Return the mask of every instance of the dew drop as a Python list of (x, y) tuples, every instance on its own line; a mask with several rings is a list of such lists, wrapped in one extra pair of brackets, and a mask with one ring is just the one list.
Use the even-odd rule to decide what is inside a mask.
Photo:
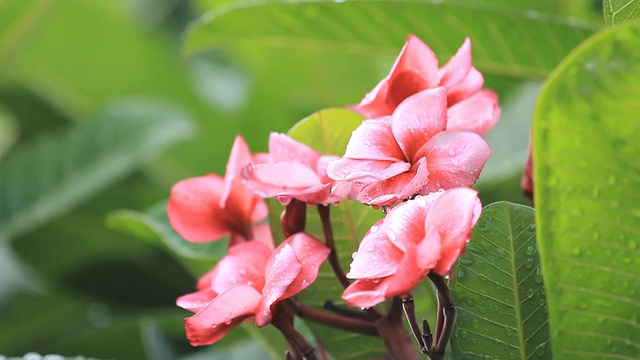
[(374, 224), (375, 225), (371, 226), (370, 231), (370, 233), (375, 233), (379, 230), (379, 226)]
[(531, 288), (527, 290), (527, 297), (529, 298), (533, 297), (534, 293), (535, 295), (535, 290)]
[(526, 259), (525, 264), (526, 268), (531, 269), (533, 267), (534, 263), (534, 262), (533, 258), (530, 257)]
[(506, 329), (505, 327), (505, 331), (506, 335), (510, 337), (514, 335), (515, 333), (516, 332), (512, 329), (507, 327)]
[(485, 314), (487, 313), (487, 309), (483, 307), (479, 306), (477, 308), (479, 313), (480, 312), (481, 314)]
[(468, 332), (465, 330), (461, 330), (460, 333), (460, 337), (463, 338), (467, 338), (468, 336)]
[(470, 298), (466, 300), (467, 305), (472, 306), (473, 306), (477, 303), (476, 302), (474, 299)]
[(546, 344), (544, 343), (536, 347), (535, 352), (538, 356), (543, 356), (545, 353), (545, 348)]
[(526, 255), (532, 255), (535, 249), (533, 245), (530, 245), (526, 248), (526, 252), (525, 250)]
[(486, 282), (488, 280), (486, 276), (483, 274), (479, 274), (478, 277), (480, 281)]
[(476, 319), (472, 319), (471, 323), (473, 328), (478, 328), (479, 326), (479, 321)]
[(473, 260), (463, 257), (458, 260), (461, 264), (466, 266), (470, 266), (474, 264)]

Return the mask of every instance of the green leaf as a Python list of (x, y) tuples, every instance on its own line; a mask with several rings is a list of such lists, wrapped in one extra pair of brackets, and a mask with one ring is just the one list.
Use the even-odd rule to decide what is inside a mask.
[(164, 200), (143, 212), (139, 212), (131, 210), (121, 210), (110, 213), (106, 220), (108, 226), (112, 229), (122, 231), (167, 247), (171, 253), (178, 256), (181, 263), (187, 267), (196, 278), (212, 268), (213, 264), (227, 254), (228, 241), (222, 240), (204, 243), (195, 243), (187, 241), (174, 231), (169, 222), (167, 214), (167, 201)]
[(640, 351), (640, 243), (638, 239), (640, 219), (640, 168), (637, 161), (640, 150), (640, 122), (638, 105), (640, 76), (640, 23), (632, 23), (593, 36), (569, 56), (544, 86), (535, 112), (533, 132), (535, 195), (540, 252), (547, 291), (553, 350), (556, 357), (564, 359), (636, 359)]
[(640, 0), (603, 0), (604, 20), (607, 27), (611, 27), (618, 26), (624, 23), (637, 19), (640, 15)]
[(534, 210), (526, 206), (503, 202), (487, 205), (473, 231), (473, 236), (465, 254), (459, 259), (451, 286), (457, 305), (456, 329), (452, 338), (452, 348), (456, 359), (523, 359), (538, 358), (551, 359), (545, 293), (536, 246)]
[(594, 31), (593, 27), (573, 19), (531, 11), (462, 2), (368, 1), (349, 2), (327, 1), (281, 1), (238, 1), (222, 5), (200, 17), (187, 34), (185, 50), (192, 53), (223, 45), (269, 46), (355, 53), (373, 56), (396, 56), (409, 33), (415, 33), (431, 47), (443, 62), (456, 51), (466, 36), (472, 39), (474, 50), (474, 65), (484, 72), (517, 77), (545, 77), (568, 52)]
[[(321, 110), (302, 120), (290, 130), (289, 136), (326, 154), (343, 155), (352, 131), (361, 123), (363, 117), (355, 112), (340, 108)], [(337, 206), (331, 206), (330, 212), (336, 248), (342, 268), (347, 272), (352, 254), (356, 249), (362, 237), (372, 224), (382, 217), (383, 213), (353, 201), (343, 201)], [(321, 326), (311, 322), (306, 323), (322, 343), (334, 357), (342, 359), (365, 359), (386, 354), (386, 350), (379, 339)], [(340, 298), (344, 289), (336, 278), (326, 261), (322, 266), (317, 280), (312, 286), (298, 296), (305, 304), (322, 309), (325, 301), (329, 300), (339, 304), (343, 304)], [(307, 219), (307, 232), (315, 234), (322, 240), (322, 224), (316, 209), (309, 207)]]
[(26, 232), (79, 203), (116, 181), (169, 146), (187, 137), (191, 132), (190, 122), (177, 110), (157, 102), (137, 101), (132, 100), (118, 103), (107, 109), (94, 122), (42, 137), (17, 148), (0, 166), (0, 233), (10, 237)]
[(11, 147), (17, 139), (18, 135), (18, 129), (15, 120), (10, 111), (0, 104), (0, 161), (2, 160), (5, 154)]

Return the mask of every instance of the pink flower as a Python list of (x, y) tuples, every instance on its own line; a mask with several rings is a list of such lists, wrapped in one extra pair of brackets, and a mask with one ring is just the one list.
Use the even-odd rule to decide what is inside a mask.
[(353, 133), (343, 158), (330, 162), (326, 172), (332, 179), (353, 181), (362, 188), (356, 198), (367, 205), (384, 206), (392, 205), (415, 194), (425, 194), (442, 189), (472, 185), (476, 182), (483, 167), (491, 154), (491, 149), (487, 142), (478, 134), (470, 131), (445, 131), (446, 121), (446, 94), (444, 88), (425, 90), (409, 97), (396, 108), (392, 115), (375, 119), (365, 120)]
[(253, 238), (251, 231), (253, 223), (266, 218), (268, 210), (263, 200), (257, 197), (247, 189), (242, 183), (239, 175), (242, 167), (251, 162), (252, 158), (247, 145), (241, 136), (236, 136), (227, 165), (225, 179), (215, 174), (191, 178), (179, 182), (173, 186), (167, 209), (170, 222), (173, 228), (185, 239), (194, 242), (203, 242), (215, 240), (231, 234), (232, 238), (248, 240)]
[(401, 204), (390, 211), (386, 218), (373, 225), (361, 242), (351, 264), (350, 272), (346, 276), (357, 280), (344, 291), (342, 298), (350, 305), (360, 307), (371, 307), (391, 297), (408, 293), (432, 271), (440, 275), (448, 273), (464, 249), (471, 236), (471, 229), (479, 218), (482, 208), (476, 191), (468, 188), (456, 188), (419, 197)]
[(264, 326), (272, 321), (272, 306), (279, 301), (292, 297), (309, 286), (316, 280), (321, 263), (326, 259), (330, 250), (313, 236), (305, 233), (295, 233), (274, 250), (268, 225), (260, 225), (254, 231), (268, 240), (243, 242), (229, 248), (229, 254), (221, 260), (213, 270), (202, 277), (197, 285), (198, 291), (178, 298), (177, 305), (196, 313), (184, 321), (188, 338), (193, 346), (207, 345), (212, 344), (223, 338), (229, 331), (244, 321), (253, 317), (257, 326)]
[(245, 167), (242, 172), (242, 177), (247, 188), (259, 196), (265, 198), (275, 197), (283, 204), (288, 204), (292, 198), (311, 204), (322, 204), (326, 205), (338, 202), (348, 197), (352, 189), (352, 184), (345, 181), (336, 181), (327, 177), (326, 170), (328, 162), (339, 157), (324, 155), (313, 149), (288, 137), (283, 134), (271, 133), (269, 141), (269, 152), (268, 157), (270, 161), (258, 164), (251, 164)]
[(447, 129), (454, 130), (467, 130), (476, 132), (482, 135), (495, 125), (500, 115), (500, 109), (497, 103), (497, 95), (491, 91), (482, 89), (484, 81), (482, 74), (471, 65), (471, 43), (467, 37), (457, 52), (444, 67), (439, 68), (437, 58), (433, 52), (427, 45), (414, 35), (409, 35), (407, 40), (388, 76), (383, 79), (359, 104), (349, 107), (370, 119), (392, 114), (398, 105), (411, 96), (426, 89), (432, 89), (440, 86), (446, 88), (446, 97), (448, 106)]

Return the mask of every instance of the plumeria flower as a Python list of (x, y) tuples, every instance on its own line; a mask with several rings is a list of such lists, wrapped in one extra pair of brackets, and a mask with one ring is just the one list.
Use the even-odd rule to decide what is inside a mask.
[(288, 204), (292, 198), (311, 204), (320, 204), (327, 205), (331, 203), (335, 203), (348, 198), (352, 190), (352, 184), (345, 181), (336, 181), (327, 177), (326, 171), (327, 163), (339, 157), (324, 155), (308, 146), (298, 142), (283, 134), (271, 133), (269, 140), (269, 150), (268, 157), (269, 161), (257, 164), (251, 164), (245, 167), (242, 172), (242, 177), (247, 188), (259, 196), (265, 198), (275, 197), (283, 204)]
[(446, 93), (443, 87), (422, 91), (409, 97), (396, 108), (392, 115), (364, 121), (352, 134), (343, 158), (330, 162), (326, 172), (332, 179), (352, 181), (361, 187), (357, 199), (366, 204), (377, 206), (389, 206), (417, 194), (425, 194), (442, 189), (474, 185), (491, 153), (490, 145), (475, 132), (446, 130)]
[(277, 302), (292, 297), (308, 287), (316, 280), (321, 263), (325, 260), (331, 250), (314, 237), (306, 233), (293, 234), (274, 250), (269, 228), (266, 224), (255, 227), (256, 235), (262, 237), (262, 241), (252, 241), (240, 243), (229, 248), (229, 254), (222, 259), (213, 270), (203, 276), (197, 284), (198, 291), (178, 298), (177, 305), (196, 313), (184, 321), (188, 339), (193, 346), (209, 345), (219, 341), (232, 329), (252, 317), (256, 325), (261, 327), (270, 323), (273, 317), (272, 308)]
[(353, 257), (348, 277), (357, 280), (344, 291), (342, 297), (348, 304), (358, 307), (371, 307), (393, 296), (401, 296), (410, 292), (432, 271), (440, 275), (449, 273), (454, 263), (463, 252), (466, 244), (471, 239), (471, 230), (479, 218), (482, 208), (476, 191), (468, 188), (456, 188), (418, 197), (403, 203), (392, 209), (385, 218), (374, 224), (364, 237)]
[(454, 56), (440, 69), (437, 58), (433, 52), (427, 45), (414, 35), (409, 35), (407, 40), (391, 70), (390, 74), (386, 77), (356, 105), (350, 106), (350, 108), (369, 118), (376, 118), (387, 115), (391, 115), (399, 104), (409, 97), (423, 90), (441, 87), (445, 88), (448, 108), (447, 129), (454, 130), (467, 130), (476, 132), (482, 135), (496, 124), (500, 115), (500, 109), (497, 103), (497, 95), (490, 90), (482, 89), (484, 79), (481, 73), (472, 66), (471, 47), (470, 41), (467, 37)]
[(241, 136), (237, 136), (233, 145), (226, 169), (226, 173), (224, 178), (214, 174), (186, 179), (175, 184), (172, 189), (167, 209), (170, 222), (173, 228), (185, 239), (194, 242), (204, 242), (220, 239), (228, 235), (232, 237), (230, 244), (243, 239), (248, 240), (253, 239), (252, 224), (265, 218), (268, 212), (267, 207), (263, 200), (256, 196), (245, 187), (240, 178), (240, 170), (253, 160), (247, 145)]

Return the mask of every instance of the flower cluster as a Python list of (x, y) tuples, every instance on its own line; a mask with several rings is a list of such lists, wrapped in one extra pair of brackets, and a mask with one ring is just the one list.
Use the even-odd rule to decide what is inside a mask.
[[(280, 316), (278, 304), (284, 303), (315, 282), (321, 263), (336, 258), (332, 240), (325, 232), (325, 244), (305, 231), (306, 204), (326, 208), (346, 200), (355, 200), (375, 208), (383, 207), (387, 216), (374, 224), (365, 235), (354, 255), (347, 277), (356, 281), (341, 279), (345, 289), (342, 298), (350, 305), (366, 309), (392, 297), (406, 297), (426, 276), (447, 274), (463, 251), (482, 209), (476, 191), (471, 188), (492, 152), (483, 136), (497, 121), (500, 114), (496, 94), (483, 88), (483, 77), (471, 64), (471, 44), (467, 38), (456, 54), (442, 68), (429, 47), (416, 37), (410, 35), (391, 71), (360, 103), (347, 107), (367, 117), (353, 132), (343, 157), (325, 155), (283, 134), (270, 134), (268, 154), (251, 155), (243, 139), (238, 136), (232, 149), (225, 177), (210, 175), (184, 180), (173, 187), (167, 211), (173, 228), (188, 241), (200, 242), (229, 237), (229, 253), (197, 283), (197, 292), (180, 297), (177, 305), (196, 313), (185, 320), (188, 337), (193, 345), (211, 344), (223, 337), (232, 327), (251, 318), (257, 326), (264, 326)], [(286, 238), (275, 248), (269, 225), (261, 223), (268, 213), (263, 198), (274, 198), (287, 207), (283, 221)], [(331, 264), (338, 276), (341, 271), (336, 260)]]

